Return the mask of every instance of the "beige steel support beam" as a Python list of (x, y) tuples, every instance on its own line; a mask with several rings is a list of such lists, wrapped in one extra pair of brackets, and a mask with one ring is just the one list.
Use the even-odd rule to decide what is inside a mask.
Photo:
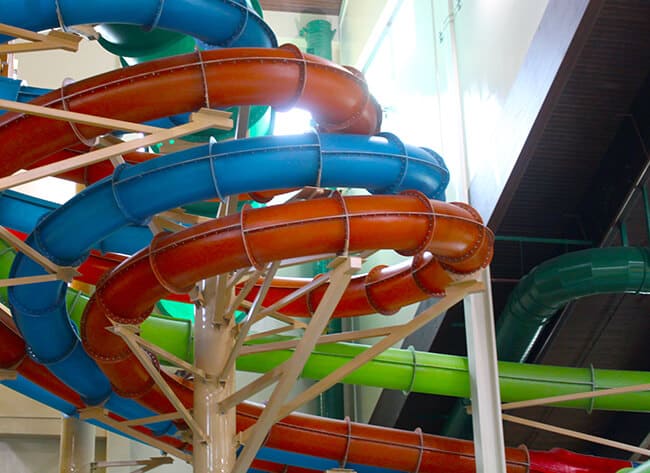
[(502, 414), (503, 420), (514, 423), (574, 438), (622, 450), (647, 456), (650, 456), (650, 450), (627, 444), (580, 432), (535, 421), (506, 414)]
[(61, 424), (61, 430), (59, 454), (59, 473), (90, 473), (95, 455), (95, 426), (74, 417), (63, 417)]
[[(40, 265), (54, 277), (54, 279), (59, 279), (68, 282), (72, 281), (72, 279), (80, 274), (74, 267), (66, 267), (57, 265), (16, 236), (4, 227), (0, 225), (0, 237), (9, 243), (21, 252)], [(4, 287), (13, 285), (17, 285), (14, 281), (20, 284), (27, 284), (31, 282), (41, 282), (53, 280), (53, 279), (38, 280), (45, 276), (36, 276), (32, 277), (18, 278), (0, 280), (0, 287)], [(33, 277), (36, 280), (30, 281)]]
[[(252, 290), (257, 282), (258, 278), (262, 276), (264, 272), (263, 270), (257, 270), (250, 274), (248, 279), (238, 293), (234, 298), (227, 310), (227, 318), (233, 315), (240, 305)], [(230, 288), (234, 287), (226, 280), (226, 287)], [(269, 278), (268, 274), (266, 277)]]
[[(287, 326), (280, 327), (262, 332), (255, 333), (250, 335), (246, 337), (245, 342), (248, 342), (261, 339), (275, 335), (277, 335), (291, 331), (296, 330), (297, 327), (290, 325), (285, 325)], [(306, 328), (306, 323), (304, 327), (299, 328)], [(318, 342), (320, 344), (320, 338)]]
[(154, 234), (158, 233), (163, 230), (174, 232), (185, 230), (188, 228), (180, 224), (160, 215), (155, 215), (151, 222), (155, 227), (154, 229), (150, 224), (150, 228)]
[(59, 49), (72, 52), (77, 52), (79, 43), (82, 38), (76, 35), (56, 30), (52, 30), (46, 35), (38, 33), (6, 24), (0, 22), (0, 33), (20, 39), (28, 41), (27, 43), (13, 43), (0, 45), (0, 53), (5, 54), (12, 53), (29, 52)]
[(205, 373), (191, 364), (173, 354), (172, 354), (152, 343), (136, 335), (131, 326), (123, 325), (116, 325), (107, 329), (121, 336), (128, 336), (131, 340), (150, 352), (178, 367), (198, 377), (205, 377)]
[[(396, 328), (387, 336), (344, 365), (340, 367), (316, 383), (276, 411), (273, 422), (277, 422), (301, 406), (341, 380), (361, 366), (386, 350), (396, 343), (415, 331), (419, 329), (436, 317), (464, 299), (467, 295), (485, 290), (484, 285), (477, 281), (463, 281), (449, 286), (446, 291), (446, 296), (412, 320)], [(247, 444), (253, 434), (254, 425), (240, 434), (240, 443)]]
[(87, 114), (69, 111), (8, 100), (4, 99), (0, 99), (0, 109), (41, 117), (78, 124), (93, 126), (114, 130), (126, 131), (136, 133), (157, 133), (166, 129), (142, 124), (96, 116)]
[(183, 404), (180, 400), (167, 384), (157, 367), (153, 363), (146, 351), (141, 347), (132, 329), (125, 326), (116, 325), (107, 329), (120, 336), (125, 342), (174, 407), (181, 415), (183, 419), (190, 428), (195, 436), (200, 438), (206, 442), (206, 433), (197, 423), (188, 409)]
[(201, 109), (200, 111), (191, 115), (191, 119), (189, 123), (155, 133), (142, 138), (117, 144), (80, 155), (59, 162), (53, 163), (0, 179), (0, 191), (45, 177), (80, 168), (141, 148), (156, 144), (160, 142), (201, 131), (209, 128), (230, 129), (233, 121), (229, 118), (229, 113), (205, 109)]
[(180, 208), (167, 211), (160, 214), (159, 215), (170, 220), (188, 224), (193, 225), (205, 223), (213, 219), (203, 216), (190, 214), (186, 212)]
[[(269, 317), (284, 323), (295, 326), (295, 328), (304, 328), (307, 326), (299, 321), (293, 318), (276, 311), (268, 311), (267, 309), (265, 316)], [(240, 307), (247, 309), (249, 309), (252, 307), (252, 303), (246, 300), (241, 303)], [(256, 321), (260, 320), (264, 317), (258, 316)]]
[(17, 379), (18, 372), (16, 370), (6, 369), (0, 369), (0, 381), (8, 381)]
[(130, 473), (144, 473), (163, 465), (172, 464), (174, 460), (172, 457), (166, 456), (162, 456), (158, 457), (152, 457), (148, 459), (140, 460), (116, 461), (107, 461), (93, 462), (91, 465), (91, 471), (102, 468), (120, 468), (132, 466), (140, 466), (140, 468), (131, 471)]
[[(379, 337), (388, 335), (403, 325), (394, 325), (390, 326), (380, 327), (356, 331), (350, 331), (324, 335), (319, 338), (317, 345), (340, 342), (353, 341), (362, 339)], [(295, 348), (299, 342), (299, 339), (288, 340), (243, 347), (240, 355), (245, 355), (264, 352), (291, 349)], [(261, 338), (264, 334), (271, 335), (270, 331), (249, 337), (253, 339)]]
[(180, 419), (182, 416), (177, 412), (173, 412), (171, 413), (158, 415), (135, 419), (127, 420), (123, 421), (121, 424), (128, 427), (143, 425), (154, 423), (167, 421)]
[[(636, 385), (585, 392), (569, 394), (529, 400), (506, 403), (502, 405), (502, 410), (510, 410), (514, 409), (538, 406), (542, 405), (586, 399), (591, 399), (605, 396), (645, 391), (650, 391), (650, 384)], [(471, 414), (471, 409), (467, 411)]]
[(62, 278), (55, 274), (49, 274), (47, 275), (31, 276), (10, 278), (4, 279), (0, 279), (0, 287), (7, 287), (23, 285), (39, 283), (56, 281)]
[[(265, 280), (256, 297), (253, 304), (240, 328), (234, 345), (223, 367), (223, 371), (220, 375), (221, 378), (227, 373), (234, 369), (237, 357), (238, 357), (252, 325), (257, 321), (257, 314), (274, 278), (278, 268), (279, 262), (274, 262), (267, 265)], [(264, 271), (256, 271), (251, 277), (240, 293), (232, 302), (227, 310), (230, 317), (239, 305), (248, 294), (259, 277)]]
[(79, 417), (81, 420), (94, 419), (110, 427), (153, 447), (158, 449), (184, 461), (190, 464), (192, 459), (190, 455), (154, 437), (145, 434), (114, 419), (106, 414), (103, 408), (96, 407), (90, 408), (79, 410)]
[[(197, 284), (200, 303), (195, 304), (194, 337), (195, 366), (207, 373), (204, 378), (194, 379), (194, 419), (209, 436), (203, 441), (195, 435), (193, 439), (193, 461), (195, 473), (230, 473), (236, 461), (236, 447), (235, 443), (236, 425), (236, 414), (234, 408), (222, 413), (218, 408), (218, 404), (224, 399), (232, 394), (235, 388), (235, 368), (226, 366), (229, 354), (233, 351), (236, 340), (237, 329), (235, 319), (230, 309), (234, 295), (234, 285), (228, 284), (232, 277), (230, 274), (222, 274)], [(237, 211), (237, 196), (230, 196), (219, 207), (218, 216), (230, 215)]]
[(274, 368), (231, 395), (219, 403), (219, 410), (222, 412), (226, 412), (230, 409), (235, 407), (240, 403), (277, 381), (284, 372), (284, 365), (279, 365)]
[(258, 317), (262, 318), (272, 313), (277, 311), (292, 302), (309, 293), (328, 282), (332, 278), (332, 273), (331, 271), (320, 277), (313, 280), (309, 283), (294, 291), (290, 294), (284, 297), (278, 301), (260, 311)]
[(262, 412), (255, 425), (247, 430), (249, 434), (246, 440), (245, 447), (240, 453), (231, 473), (245, 473), (248, 469), (272, 426), (278, 419), (285, 416), (278, 416), (293, 385), (303, 369), (305, 364), (319, 337), (327, 325), (332, 314), (347, 286), (353, 273), (360, 269), (362, 261), (357, 257), (339, 257), (330, 264), (329, 278), (331, 282), (312, 317), (301, 341), (290, 359), (281, 365), (282, 373), (270, 397), (268, 404)]

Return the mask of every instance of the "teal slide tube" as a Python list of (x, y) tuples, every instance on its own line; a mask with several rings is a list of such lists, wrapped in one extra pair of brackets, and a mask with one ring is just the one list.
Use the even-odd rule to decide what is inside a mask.
[(591, 295), (610, 293), (623, 293), (646, 294), (650, 292), (650, 250), (646, 248), (625, 247), (591, 249), (573, 252), (548, 260), (535, 268), (521, 280), (512, 293), (503, 312), (497, 322), (497, 347), (499, 359), (511, 361), (525, 361), (543, 328), (558, 310), (572, 300)]
[[(610, 293), (622, 293), (645, 294), (650, 293), (650, 252), (649, 248), (625, 247), (585, 249), (551, 259), (539, 265), (523, 278), (513, 291), (496, 325), (497, 349), (499, 360), (524, 362), (544, 327), (561, 308), (572, 300), (591, 295)], [(451, 414), (442, 434), (459, 438), (469, 438), (471, 430), (471, 417), (466, 414), (462, 404), (458, 403)]]

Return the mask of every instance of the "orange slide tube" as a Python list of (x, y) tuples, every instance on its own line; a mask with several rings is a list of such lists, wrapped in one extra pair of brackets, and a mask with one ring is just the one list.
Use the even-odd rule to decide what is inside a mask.
[[(350, 68), (344, 68), (321, 58), (303, 53), (291, 44), (278, 48), (238, 48), (214, 50), (166, 58), (110, 72), (71, 84), (35, 99), (32, 104), (136, 122), (142, 122), (195, 110), (205, 106), (216, 107), (263, 104), (284, 108), (300, 107), (312, 110), (313, 117), (322, 131), (372, 135), (380, 130), (381, 112), (360, 73)], [(77, 145), (85, 139), (98, 136), (108, 131), (95, 127), (80, 125), (74, 128), (69, 123), (15, 113), (8, 113), (0, 117), (0, 138), (4, 154), (12, 158), (0, 160), (0, 176), (6, 176), (64, 149)]]
[[(388, 268), (370, 271), (372, 302), (365, 306), (369, 312), (375, 312), (375, 305), (393, 310), (392, 298), (403, 304), (443, 291), (451, 279), (472, 273), (489, 264), (492, 254), (492, 235), (472, 209), (463, 204), (452, 204), (428, 200), (422, 194), (411, 192), (400, 196), (335, 197), (287, 204), (283, 206), (249, 210), (172, 234), (161, 234), (146, 248), (117, 267), (100, 282), (85, 311), (81, 326), (81, 335), (86, 351), (94, 358), (111, 381), (116, 392), (136, 399), (153, 410), (163, 413), (173, 411), (172, 406), (122, 340), (104, 329), (112, 323), (140, 324), (148, 316), (155, 302), (170, 292), (188, 292), (198, 280), (248, 266), (263, 266), (273, 260), (318, 254), (391, 248), (408, 255), (416, 255), (411, 272), (422, 272), (422, 265), (427, 267), (426, 277), (401, 282), (411, 290), (396, 290), (393, 276), (404, 272), (403, 267), (395, 271)], [(326, 427), (314, 424), (313, 433), (327, 432), (327, 441), (312, 442), (303, 430), (305, 425), (315, 422), (310, 416), (292, 415), (273, 428), (266, 446), (342, 460), (348, 450), (348, 461), (370, 463), (405, 471), (415, 471), (419, 462), (423, 473), (442, 461), (459, 466), (454, 471), (473, 471), (474, 465), (471, 443), (424, 435), (425, 447), (420, 447), (420, 438), (417, 434), (354, 424), (351, 438), (344, 423), (335, 421)], [(351, 286), (336, 310), (344, 313), (369, 293), (364, 283)], [(192, 406), (192, 389), (186, 383), (166, 374), (170, 386), (186, 406)], [(246, 404), (238, 409), (238, 430), (246, 429), (259, 414), (259, 408)], [(527, 469), (525, 452), (511, 448), (508, 453), (510, 472), (523, 472)], [(375, 447), (388, 441), (396, 443), (392, 447), (368, 448), (370, 442)]]

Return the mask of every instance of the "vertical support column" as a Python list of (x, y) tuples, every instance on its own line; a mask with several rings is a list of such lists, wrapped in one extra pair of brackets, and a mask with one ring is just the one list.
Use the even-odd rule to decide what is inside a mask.
[(206, 441), (195, 437), (193, 443), (193, 464), (195, 473), (230, 473), (235, 462), (235, 446), (236, 422), (235, 409), (231, 409), (222, 414), (217, 407), (218, 403), (233, 392), (235, 380), (235, 366), (218, 378), (224, 367), (235, 341), (234, 318), (224, 319), (224, 308), (229, 307), (233, 290), (219, 290), (218, 277), (203, 281), (204, 307), (197, 305), (195, 316), (195, 365), (206, 373), (205, 379), (196, 377), (194, 381), (194, 418), (206, 434)]
[(90, 473), (91, 469), (91, 464), (95, 459), (95, 427), (92, 425), (73, 417), (64, 417), (62, 421), (60, 444), (59, 473)]
[(465, 320), (471, 392), (473, 429), (475, 445), (475, 453), (477, 472), (506, 472), (505, 451), (497, 359), (496, 342), (489, 268), (481, 272), (480, 281), (485, 284), (486, 292), (469, 295), (465, 300)]
[[(465, 299), (465, 321), (471, 391), (472, 417), (475, 446), (476, 469), (477, 473), (505, 473), (506, 469), (500, 396), (492, 297), (489, 268), (481, 272), (480, 281), (485, 285), (485, 292), (471, 295)], [(448, 0), (449, 36), (452, 61), (449, 80), (450, 88), (455, 97), (458, 112), (456, 117), (459, 133), (458, 152), (461, 160), (460, 171), (461, 175), (458, 184), (459, 194), (463, 199), (472, 203), (469, 193), (469, 172), (464, 119), (462, 92), (460, 86), (455, 18), (460, 4), (457, 0)]]

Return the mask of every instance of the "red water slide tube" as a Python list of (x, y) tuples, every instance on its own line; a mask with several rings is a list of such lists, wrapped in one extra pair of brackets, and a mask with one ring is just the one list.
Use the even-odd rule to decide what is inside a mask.
[[(137, 122), (142, 122), (195, 110), (204, 106), (217, 107), (264, 104), (282, 108), (301, 107), (311, 110), (321, 130), (342, 133), (372, 134), (380, 130), (381, 112), (360, 73), (350, 68), (344, 68), (321, 58), (301, 53), (295, 46), (288, 45), (278, 48), (241, 48), (213, 50), (166, 58), (110, 72), (71, 84), (37, 98), (33, 104)], [(0, 176), (6, 176), (62, 150), (79, 144), (83, 138), (95, 137), (108, 131), (94, 127), (78, 125), (75, 129), (66, 122), (8, 112), (0, 118), (0, 141), (4, 158), (0, 163)]]
[(84, 403), (78, 394), (64, 384), (46, 368), (33, 360), (26, 354), (26, 344), (18, 332), (12, 319), (5, 312), (0, 312), (0, 368), (15, 370), (35, 384), (43, 388), (67, 402), (78, 408), (85, 407)]
[[(45, 367), (28, 356), (25, 342), (19, 334), (12, 319), (6, 314), (0, 312), (0, 368), (16, 370), (21, 375), (33, 383), (77, 408), (82, 409), (88, 407), (78, 394), (62, 382)], [(186, 449), (185, 443), (173, 437), (163, 436), (159, 439), (176, 448)], [(136, 426), (135, 429), (151, 437), (155, 437), (151, 430), (142, 426)], [(125, 420), (109, 412), (110, 417), (118, 421)]]

